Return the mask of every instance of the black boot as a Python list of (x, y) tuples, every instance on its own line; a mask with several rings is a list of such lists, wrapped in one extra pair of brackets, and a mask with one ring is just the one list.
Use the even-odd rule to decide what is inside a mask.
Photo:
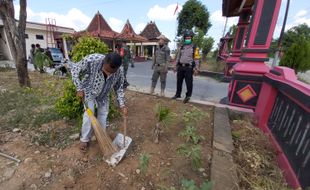
[(177, 95), (174, 96), (170, 99), (176, 99), (181, 98), (181, 96)]
[(184, 100), (183, 101), (184, 104), (188, 102), (189, 102), (190, 98), (189, 96), (186, 96)]

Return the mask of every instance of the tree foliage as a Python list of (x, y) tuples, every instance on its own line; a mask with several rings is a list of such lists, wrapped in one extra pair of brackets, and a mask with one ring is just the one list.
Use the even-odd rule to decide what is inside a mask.
[(297, 72), (302, 72), (306, 71), (310, 69), (310, 27), (306, 24), (301, 24), (299, 25), (294, 27), (290, 29), (286, 32), (284, 34), (282, 44), (282, 48), (284, 55), (281, 60), (280, 63), (281, 66), (285, 66), (289, 67), (293, 69)]
[(188, 0), (183, 6), (182, 10), (179, 14), (177, 20), (178, 18), (178, 26), (177, 35), (180, 36), (187, 29), (191, 29), (194, 27), (198, 28), (202, 30), (205, 35), (211, 26), (211, 24), (209, 21), (209, 13), (206, 7), (200, 1), (196, 0)]
[(71, 53), (73, 61), (76, 62), (80, 61), (82, 58), (90, 54), (97, 53), (106, 54), (108, 51), (108, 47), (104, 42), (100, 41), (100, 39), (89, 36), (82, 36), (82, 37), (78, 39), (78, 43), (74, 46)]
[(233, 43), (236, 39), (237, 27), (237, 25), (233, 24), (229, 29), (230, 36), (234, 38), (234, 40), (229, 41), (228, 44), (229, 51), (231, 51), (233, 47)]
[(196, 29), (196, 34), (193, 39), (194, 44), (202, 51), (202, 55), (203, 59), (205, 59), (207, 55), (211, 50), (213, 46), (214, 42), (214, 39), (211, 37), (206, 37), (204, 32), (200, 29)]
[(310, 69), (310, 40), (299, 40), (291, 45), (286, 51), (283, 57), (280, 62), (280, 65), (289, 67), (295, 70), (295, 72), (302, 72), (306, 71)]
[(293, 27), (286, 32), (284, 34), (282, 42), (282, 46), (284, 51), (285, 51), (295, 43), (298, 41), (306, 40), (310, 40), (310, 27), (305, 23), (297, 26)]
[(207, 37), (203, 39), (202, 48), (202, 53), (203, 57), (206, 57), (209, 52), (210, 52), (212, 48), (214, 43), (214, 39), (211, 37)]

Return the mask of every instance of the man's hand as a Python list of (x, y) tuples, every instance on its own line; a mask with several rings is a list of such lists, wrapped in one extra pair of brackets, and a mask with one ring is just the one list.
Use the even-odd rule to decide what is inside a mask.
[(124, 107), (121, 107), (121, 110), (124, 117), (127, 117), (128, 115), (128, 110), (126, 106), (122, 106)]
[(82, 102), (84, 99), (84, 92), (82, 89), (81, 91), (77, 91), (76, 96), (80, 98)]
[(177, 69), (177, 65), (175, 61), (173, 64), (173, 72), (176, 73)]
[(199, 74), (199, 70), (198, 69), (194, 69), (194, 76), (197, 76)]
[(168, 64), (164, 65), (164, 73), (167, 73), (168, 71)]

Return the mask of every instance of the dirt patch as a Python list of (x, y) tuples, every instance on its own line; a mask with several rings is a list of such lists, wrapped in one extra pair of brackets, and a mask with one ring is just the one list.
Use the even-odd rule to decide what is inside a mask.
[[(209, 168), (211, 156), (212, 126), (213, 118), (212, 107), (196, 106), (207, 115), (197, 122), (197, 133), (204, 137), (200, 142), (203, 166), (198, 171), (193, 169), (190, 160), (185, 156), (178, 154), (177, 150), (186, 140), (178, 135), (185, 128), (182, 118), (183, 111), (192, 109), (193, 105), (156, 97), (133, 92), (127, 91), (126, 96), (129, 113), (127, 134), (134, 140), (130, 151), (126, 158), (115, 168), (109, 167), (102, 159), (101, 153), (96, 141), (92, 141), (89, 150), (85, 155), (78, 150), (79, 141), (67, 141), (63, 147), (57, 146), (58, 141), (66, 141), (67, 137), (74, 131), (74, 125), (66, 120), (60, 119), (49, 121), (31, 128), (21, 128), (21, 132), (12, 132), (12, 128), (19, 127), (18, 123), (14, 126), (4, 128), (0, 127), (0, 151), (7, 153), (23, 161), (18, 165), (0, 156), (0, 189), (104, 189), (115, 190), (124, 189), (129, 190), (144, 189), (162, 189), (174, 187), (179, 190), (182, 179), (192, 180), (199, 185), (208, 180), (210, 175)], [(152, 131), (156, 123), (154, 110), (154, 106), (159, 103), (167, 107), (177, 114), (177, 118), (170, 127), (164, 128), (158, 144), (154, 144)], [(9, 76), (3, 77), (1, 72), (1, 79), (3, 87), (13, 92), (17, 89), (15, 81), (17, 77), (8, 71)], [(116, 132), (122, 131), (122, 117), (110, 123), (110, 132)], [(43, 74), (31, 73), (32, 85), (40, 89)], [(141, 155), (148, 155), (149, 158), (145, 174), (142, 174), (139, 160)], [(33, 138), (33, 132), (41, 136), (46, 134), (46, 138), (41, 141)], [(12, 112), (13, 106), (4, 115), (11, 111), (11, 117), (15, 116), (16, 112)], [(42, 113), (38, 108), (34, 115)], [(9, 120), (4, 119), (0, 118), (3, 124)], [(47, 97), (51, 96), (43, 90)], [(56, 79), (58, 84), (61, 80)], [(49, 76), (45, 77), (55, 80)]]
[(235, 148), (233, 154), (234, 162), (236, 163), (240, 189), (268, 189), (279, 190), (290, 189), (287, 185), (280, 169), (277, 164), (276, 158), (276, 154), (270, 143), (268, 139), (259, 128), (253, 126), (251, 119), (247, 118), (238, 118), (240, 119), (231, 120), (232, 132), (234, 143)]

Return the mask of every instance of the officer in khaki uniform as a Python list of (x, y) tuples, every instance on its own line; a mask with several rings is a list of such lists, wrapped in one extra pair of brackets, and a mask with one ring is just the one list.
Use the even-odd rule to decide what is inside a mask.
[(176, 65), (175, 69), (177, 72), (177, 88), (175, 96), (171, 98), (174, 99), (181, 98), (182, 88), (184, 78), (185, 80), (187, 89), (186, 96), (183, 102), (186, 103), (190, 100), (192, 94), (193, 82), (193, 74), (196, 75), (198, 74), (199, 62), (200, 57), (198, 48), (196, 48), (192, 41), (193, 41), (193, 35), (192, 31), (188, 30), (184, 33), (183, 39), (184, 37), (184, 45), (182, 45), (178, 51), (178, 53), (176, 59)]
[(165, 46), (165, 42), (164, 39), (160, 38), (159, 43), (158, 41), (159, 44), (155, 51), (154, 56), (152, 68), (154, 70), (152, 78), (152, 81), (150, 93), (153, 94), (159, 77), (160, 77), (161, 85), (161, 91), (160, 95), (165, 97), (164, 90), (165, 92), (167, 74), (168, 70), (168, 66), (170, 58), (170, 50), (166, 44)]

